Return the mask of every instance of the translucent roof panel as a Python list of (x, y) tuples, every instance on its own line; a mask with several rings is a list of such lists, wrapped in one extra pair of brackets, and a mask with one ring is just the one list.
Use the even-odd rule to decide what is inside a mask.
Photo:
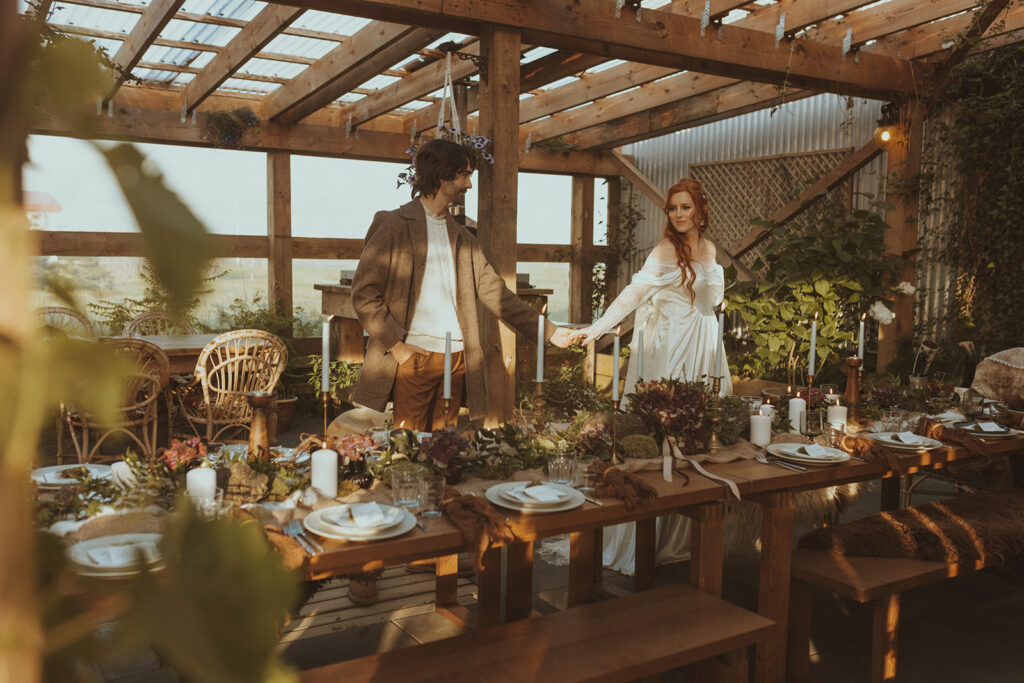
[(287, 54), (310, 58), (315, 60), (324, 57), (332, 50), (338, 47), (339, 43), (331, 41), (284, 34), (279, 34), (263, 49), (266, 51)]
[(384, 75), (378, 75), (357, 86), (363, 88), (376, 90), (384, 88), (402, 80), (401, 78)]
[(153, 83), (164, 84), (173, 82), (180, 74), (180, 72), (140, 68), (136, 68), (132, 70), (133, 75), (149, 83)]
[(579, 79), (573, 76), (569, 76), (555, 81), (543, 86), (537, 89), (544, 90), (549, 90), (557, 88), (562, 86), (571, 84), (577, 82)]
[(82, 38), (92, 44), (98, 49), (106, 52), (109, 57), (111, 57), (116, 54), (122, 44), (122, 41), (96, 38)]
[(171, 19), (160, 34), (162, 38), (173, 40), (180, 40), (194, 42), (222, 47), (226, 45), (240, 32), (239, 28)]
[(366, 95), (352, 93), (350, 92), (343, 95), (335, 100), (334, 101), (338, 103), (345, 104), (351, 104), (360, 100), (364, 98)]
[(463, 43), (472, 37), (465, 34), (455, 33), (447, 33), (428, 45), (426, 49), (435, 49), (440, 45), (449, 42)]
[(618, 66), (622, 65), (626, 63), (624, 60), (614, 59), (616, 60), (610, 60), (595, 66), (587, 70), (590, 73), (598, 73), (605, 70)]
[(249, 93), (258, 93), (263, 94), (272, 92), (281, 86), (277, 84), (233, 78), (229, 78), (222, 84), (221, 89), (225, 90)]
[(251, 0), (186, 0), (181, 9), (186, 12), (239, 19), (248, 20), (254, 17), (265, 7), (267, 3)]
[(405, 104), (399, 109), (410, 111), (416, 111), (426, 107), (430, 106), (434, 103), (430, 101), (419, 100), (415, 100)]
[(183, 87), (193, 80), (197, 74), (185, 73), (184, 72), (178, 74), (174, 82), (174, 85)]
[(69, 4), (54, 3), (49, 20), (50, 24), (62, 24), (87, 28), (99, 29), (105, 31), (128, 34), (134, 27), (141, 15), (136, 13), (115, 11)]
[(544, 57), (557, 51), (556, 49), (547, 47), (535, 47), (523, 53), (522, 60), (525, 62), (530, 62)]
[(305, 12), (292, 23), (294, 27), (339, 34), (343, 36), (350, 36), (371, 22), (367, 19), (347, 16), (340, 14), (311, 10)]
[(302, 64), (291, 63), (257, 58), (251, 58), (238, 70), (243, 73), (247, 73), (256, 75), (269, 76), (287, 79), (292, 79), (304, 71), (308, 67)]
[(172, 64), (180, 66), (189, 65), (201, 54), (200, 51), (178, 48), (153, 46), (147, 49), (142, 58), (142, 61), (166, 64)]

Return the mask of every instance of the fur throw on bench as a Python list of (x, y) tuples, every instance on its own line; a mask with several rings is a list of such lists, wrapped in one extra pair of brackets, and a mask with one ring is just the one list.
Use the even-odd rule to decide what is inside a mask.
[(807, 533), (797, 542), (800, 548), (831, 551), (853, 556), (896, 557), (948, 563), (982, 563), (986, 566), (1001, 566), (1017, 576), (1024, 576), (1024, 490), (1010, 492), (974, 494), (937, 501), (920, 506), (882, 513), (852, 522)]

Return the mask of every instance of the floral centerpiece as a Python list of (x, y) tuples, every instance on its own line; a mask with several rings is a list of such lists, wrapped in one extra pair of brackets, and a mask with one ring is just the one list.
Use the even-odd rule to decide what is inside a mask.
[(704, 424), (705, 402), (706, 398), (704, 384), (700, 382), (689, 382), (672, 378), (664, 378), (636, 384), (635, 392), (628, 396), (630, 412), (639, 416), (657, 436), (660, 441), (666, 440), (677, 445), (684, 454), (690, 455), (703, 452), (706, 434)]
[(445, 430), (434, 430), (430, 437), (425, 437), (421, 443), (420, 452), (420, 459), (439, 473), (444, 475), (449, 484), (457, 484), (461, 479), (463, 471), (473, 466), (476, 458), (476, 452), (472, 448), (469, 440), (453, 431)]

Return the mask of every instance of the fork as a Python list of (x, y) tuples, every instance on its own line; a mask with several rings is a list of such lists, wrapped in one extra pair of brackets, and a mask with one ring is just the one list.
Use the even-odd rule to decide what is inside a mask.
[(294, 519), (288, 521), (282, 526), (282, 530), (289, 536), (296, 539), (309, 555), (315, 555), (323, 552), (322, 546), (305, 535), (304, 530), (299, 521)]
[(757, 461), (763, 464), (773, 464), (786, 469), (799, 472), (804, 472), (808, 469), (803, 466), (767, 456), (763, 451), (754, 456)]

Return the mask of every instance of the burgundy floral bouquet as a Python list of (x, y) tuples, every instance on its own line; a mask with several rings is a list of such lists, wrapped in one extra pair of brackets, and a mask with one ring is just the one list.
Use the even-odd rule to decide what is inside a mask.
[(691, 382), (670, 378), (637, 383), (634, 393), (629, 395), (629, 410), (640, 417), (655, 433), (660, 440), (668, 439), (677, 444), (684, 454), (695, 454), (703, 451), (705, 442), (704, 423), (705, 401), (705, 388), (702, 382)]
[(194, 437), (184, 441), (177, 439), (172, 439), (170, 448), (159, 448), (156, 453), (157, 460), (165, 465), (172, 472), (180, 467), (186, 470), (191, 469), (192, 465), (197, 464), (207, 456), (207, 446), (204, 440)]
[(464, 437), (452, 431), (446, 430), (434, 430), (430, 437), (426, 437), (421, 441), (420, 450), (421, 458), (434, 467), (438, 473), (445, 475), (448, 484), (457, 484), (461, 477), (461, 469), (471, 464), (469, 458), (465, 457), (470, 449), (470, 441)]

